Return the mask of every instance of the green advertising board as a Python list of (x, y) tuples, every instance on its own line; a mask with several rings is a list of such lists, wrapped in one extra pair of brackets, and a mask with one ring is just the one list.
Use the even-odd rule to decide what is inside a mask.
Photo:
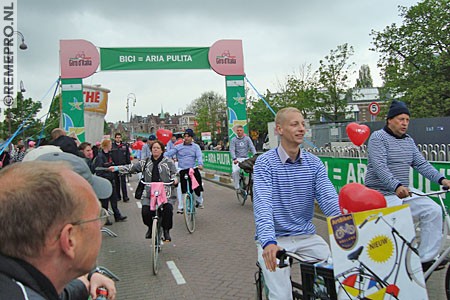
[[(319, 157), (325, 165), (329, 177), (338, 192), (345, 184), (355, 182), (363, 184), (367, 168), (367, 159), (349, 158)], [(424, 192), (435, 191), (439, 190), (439, 186), (436, 184), (431, 182), (427, 179), (411, 168), (409, 177), (413, 187), (418, 189)], [(442, 162), (431, 162), (432, 165), (442, 174), (448, 177), (450, 176), (450, 163)]]
[(208, 57), (209, 47), (173, 47), (171, 48), (100, 48), (100, 66), (101, 70), (145, 70), (168, 69), (210, 69)]
[(219, 171), (219, 172), (230, 173), (231, 175), (232, 169), (231, 165), (232, 163), (231, 156), (229, 152), (227, 151), (202, 151), (202, 155), (204, 166), (205, 169)]
[(242, 125), (244, 128), (244, 132), (248, 134), (247, 116), (246, 107), (246, 98), (244, 80), (244, 76), (226, 76), (226, 92), (228, 111), (228, 135), (230, 141), (236, 135), (233, 130), (233, 127), (237, 125)]
[(84, 143), (85, 139), (84, 114), (84, 101), (83, 94), (82, 79), (61, 79), (62, 101), (62, 126), (68, 135), (75, 134), (79, 140)]

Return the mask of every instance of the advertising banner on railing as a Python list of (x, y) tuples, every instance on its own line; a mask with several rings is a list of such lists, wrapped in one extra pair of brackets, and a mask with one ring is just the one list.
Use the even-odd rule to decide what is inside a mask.
[(202, 156), (204, 164), (204, 168), (209, 170), (213, 170), (226, 173), (230, 173), (231, 175), (232, 169), (231, 165), (232, 163), (231, 156), (229, 152), (227, 151), (202, 151)]
[[(338, 192), (345, 184), (355, 182), (364, 184), (364, 179), (367, 167), (367, 159), (347, 158), (320, 157), (326, 168), (330, 179)], [(437, 191), (440, 187), (436, 184), (431, 182), (427, 179), (411, 168), (409, 177), (413, 187), (424, 192)], [(447, 177), (450, 177), (450, 163), (444, 162), (430, 162), (439, 172)]]

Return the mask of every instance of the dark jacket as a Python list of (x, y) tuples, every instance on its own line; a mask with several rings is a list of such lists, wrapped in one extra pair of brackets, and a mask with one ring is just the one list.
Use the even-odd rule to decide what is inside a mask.
[(130, 153), (128, 144), (124, 143), (119, 144), (119, 145), (114, 142), (113, 141), (112, 146), (111, 155), (112, 159), (115, 164), (115, 165), (119, 165), (130, 164), (131, 162), (130, 157)]
[(58, 295), (56, 290), (48, 278), (33, 266), (25, 261), (5, 256), (0, 254), (0, 299), (10, 299), (19, 300), (26, 299), (20, 286), (19, 283), (23, 285), (28, 298), (35, 300), (62, 300), (60, 299), (69, 300), (87, 299), (89, 294), (83, 283), (79, 280), (74, 280), (70, 283), (66, 287), (61, 295)]
[(72, 138), (68, 136), (60, 136), (54, 140), (49, 143), (52, 145), (59, 146), (63, 152), (71, 153), (78, 156), (83, 157), (84, 157), (79, 150), (76, 143), (73, 138)]
[(114, 173), (109, 171), (96, 170), (97, 167), (107, 168), (108, 167), (115, 165), (113, 161), (112, 162), (111, 152), (106, 153), (101, 150), (100, 150), (97, 156), (93, 161), (92, 167), (92, 171), (97, 175), (110, 181), (111, 182), (113, 182), (114, 178)]

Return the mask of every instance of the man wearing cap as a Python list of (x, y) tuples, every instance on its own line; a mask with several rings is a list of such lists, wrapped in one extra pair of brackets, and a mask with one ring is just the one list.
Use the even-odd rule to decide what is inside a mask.
[(368, 162), (365, 180), (365, 185), (369, 188), (377, 190), (384, 194), (388, 206), (409, 204), (413, 218), (421, 220), (421, 242), (418, 249), (424, 271), (430, 267), (439, 251), (442, 237), (442, 215), (440, 206), (428, 197), (411, 196), (410, 190), (417, 190), (409, 186), (410, 167), (431, 181), (450, 188), (450, 182), (422, 157), (413, 139), (406, 133), (410, 122), (410, 113), (405, 103), (394, 99), (387, 114), (386, 124), (384, 128), (373, 132), (368, 143)]
[[(3, 169), (0, 173), (0, 219), (0, 240), (5, 242), (0, 243), (0, 299), (62, 299), (87, 299), (89, 292), (94, 299), (96, 295), (96, 287), (106, 286), (111, 295), (110, 299), (115, 299), (115, 290), (114, 283), (102, 275), (95, 274), (88, 277), (90, 282), (84, 275), (94, 268), (101, 243), (101, 234), (100, 229), (107, 215), (101, 208), (96, 195), (104, 196), (113, 192), (108, 181), (93, 177), (83, 160), (67, 153), (47, 153), (34, 158), (44, 161), (28, 161)], [(79, 164), (85, 164), (78, 170), (85, 176), (80, 176), (72, 167), (77, 168)], [(59, 155), (72, 157), (67, 160), (62, 158), (56, 159)], [(90, 179), (91, 186), (83, 177)], [(71, 163), (77, 161), (76, 166)], [(52, 163), (47, 161), (58, 161)]]
[[(189, 169), (194, 168), (194, 176), (199, 185), (194, 191), (196, 198), (196, 206), (204, 209), (202, 193), (203, 189), (201, 175), (199, 170), (203, 169), (202, 153), (200, 148), (197, 144), (193, 142), (194, 133), (193, 130), (188, 128), (184, 133), (184, 141), (176, 146), (172, 149), (164, 153), (164, 156), (171, 158), (176, 155), (178, 162), (178, 166), (180, 177), (180, 181), (182, 196), (181, 200), (185, 198), (190, 180), (184, 178), (185, 174), (189, 174)], [(183, 213), (183, 202), (179, 201), (177, 213)]]
[(148, 139), (146, 144), (143, 145), (141, 155), (141, 160), (144, 160), (151, 156), (151, 146), (154, 142), (156, 139), (155, 135), (151, 134)]
[[(122, 133), (115, 133), (115, 140), (112, 144), (111, 155), (112, 160), (115, 165), (127, 165), (131, 164), (130, 154), (130, 150), (128, 144), (122, 142)], [(126, 176), (121, 176), (120, 177), (118, 173), (114, 173), (114, 177), (116, 189), (115, 190), (117, 194), (119, 202), (123, 198), (124, 203), (130, 201), (127, 191), (127, 187)]]

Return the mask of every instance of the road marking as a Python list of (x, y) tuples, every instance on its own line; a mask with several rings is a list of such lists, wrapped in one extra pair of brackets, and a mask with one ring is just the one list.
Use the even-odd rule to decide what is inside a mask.
[(178, 285), (185, 284), (186, 284), (186, 282), (183, 276), (175, 264), (174, 261), (167, 261), (166, 263), (172, 274)]

